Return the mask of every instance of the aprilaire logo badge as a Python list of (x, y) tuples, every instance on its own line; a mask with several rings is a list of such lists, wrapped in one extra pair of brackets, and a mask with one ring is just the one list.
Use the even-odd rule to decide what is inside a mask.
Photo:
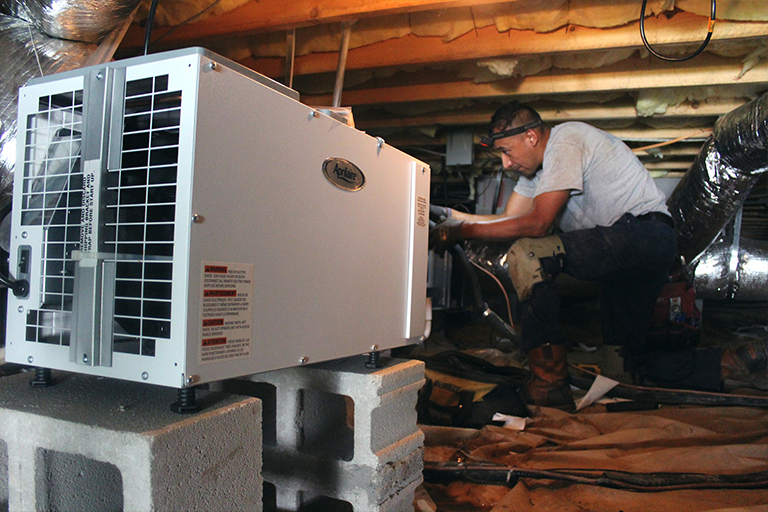
[(334, 185), (341, 189), (353, 192), (361, 190), (365, 184), (365, 177), (361, 170), (354, 164), (344, 159), (338, 158), (327, 158), (323, 164), (323, 172), (326, 178)]

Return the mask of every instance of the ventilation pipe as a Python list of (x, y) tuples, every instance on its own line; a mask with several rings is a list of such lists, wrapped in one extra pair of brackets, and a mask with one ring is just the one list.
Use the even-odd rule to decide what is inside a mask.
[[(13, 175), (16, 157), (16, 148), (18, 89), (32, 78), (110, 61), (139, 4), (139, 0), (29, 0), (22, 2), (11, 0), (2, 0), (3, 9), (14, 16), (0, 15), (0, 67), (3, 71), (3, 78), (0, 82), (0, 212), (11, 203)], [(100, 46), (91, 43), (101, 42)]]
[(723, 116), (716, 122), (713, 133), (705, 143), (696, 159), (670, 197), (667, 203), (678, 230), (678, 250), (688, 271), (693, 277), (697, 293), (702, 298), (716, 299), (727, 298), (741, 300), (768, 300), (768, 288), (764, 285), (768, 277), (768, 242), (740, 238), (740, 211), (750, 191), (762, 173), (768, 171), (768, 93)]

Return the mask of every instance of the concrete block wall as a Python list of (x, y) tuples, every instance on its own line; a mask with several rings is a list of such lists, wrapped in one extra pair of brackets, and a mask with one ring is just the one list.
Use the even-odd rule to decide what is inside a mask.
[(115, 510), (135, 511), (178, 510), (192, 511), (239, 510), (262, 511), (261, 440), (261, 403), (258, 399), (214, 393), (197, 393), (204, 411), (184, 417), (171, 412), (168, 406), (176, 400), (176, 390), (88, 376), (54, 373), (59, 383), (46, 389), (29, 387), (30, 374), (21, 374), (0, 379), (0, 473), (0, 509), (15, 511), (56, 510), (81, 512)]
[(422, 482), (423, 456), (423, 433), (417, 428), (415, 408), (418, 390), (424, 385), (424, 364), (419, 361), (382, 358), (384, 368), (370, 369), (365, 367), (366, 356), (352, 358), (252, 375), (239, 383), (238, 394), (249, 384), (253, 387), (250, 393), (264, 400), (264, 480), (274, 486), (276, 510), (296, 512), (307, 510), (370, 512), (393, 512), (412, 511), (415, 488)]

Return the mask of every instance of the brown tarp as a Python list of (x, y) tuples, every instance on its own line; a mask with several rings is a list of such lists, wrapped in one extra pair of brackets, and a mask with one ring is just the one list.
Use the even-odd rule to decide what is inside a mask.
[[(425, 462), (488, 462), (511, 467), (531, 469), (596, 469), (643, 473), (677, 473), (738, 474), (768, 471), (768, 411), (754, 408), (730, 407), (687, 407), (665, 406), (655, 411), (607, 413), (604, 406), (595, 405), (577, 414), (568, 414), (554, 409), (540, 408), (533, 411), (533, 422), (523, 433), (491, 425), (478, 430), (423, 426), (426, 435)], [(634, 492), (548, 480), (523, 479), (513, 488), (457, 482), (448, 485), (426, 484), (425, 488), (438, 504), (437, 510), (546, 511), (679, 512), (729, 510), (768, 511), (768, 489), (706, 489), (653, 492)]]

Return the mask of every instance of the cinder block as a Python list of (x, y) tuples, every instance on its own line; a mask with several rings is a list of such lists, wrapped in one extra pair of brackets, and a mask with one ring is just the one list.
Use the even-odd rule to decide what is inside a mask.
[(260, 385), (262, 394), (255, 394), (265, 400), (265, 410), (274, 410), (274, 416), (264, 416), (264, 479), (275, 486), (278, 509), (297, 511), (318, 496), (350, 503), (355, 512), (383, 512), (411, 510), (415, 489), (422, 481), (423, 457), (423, 433), (417, 428), (415, 408), (418, 390), (424, 385), (424, 364), (419, 361), (382, 358), (385, 367), (378, 369), (366, 369), (364, 356), (258, 374), (248, 377), (249, 382)]
[(204, 408), (202, 412), (187, 416), (175, 414), (168, 409), (175, 400), (177, 390), (89, 376), (56, 373), (57, 384), (47, 388), (29, 387), (30, 374), (22, 374), (0, 379), (0, 446), (6, 449), (7, 486), (0, 485), (0, 493), (6, 490), (9, 511), (58, 510), (94, 511), (113, 510), (138, 511), (172, 510), (199, 511), (228, 510), (262, 511), (261, 443), (261, 403), (258, 399), (208, 392), (198, 392), (198, 400)]

